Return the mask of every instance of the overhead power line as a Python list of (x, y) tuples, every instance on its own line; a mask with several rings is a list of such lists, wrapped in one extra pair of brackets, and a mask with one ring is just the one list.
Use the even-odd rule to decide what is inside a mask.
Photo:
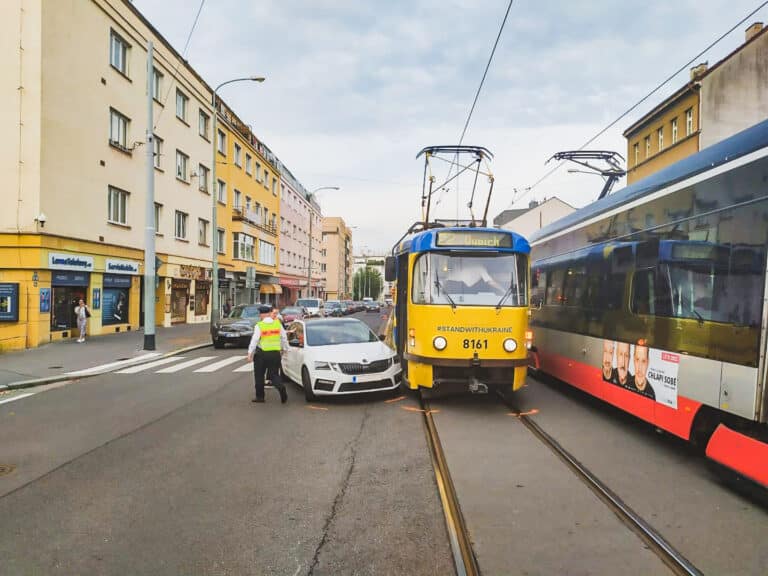
[[(201, 0), (194, 20), (189, 32), (181, 54), (182, 58), (177, 60), (176, 66), (172, 75), (174, 79), (176, 79), (182, 60), (186, 61), (186, 54), (191, 41), (191, 39), (196, 28), (200, 15), (206, 0)], [(162, 116), (167, 101), (171, 91), (172, 83), (169, 82), (168, 90), (162, 102), (162, 106), (152, 130), (156, 129)]]
[[(768, 0), (766, 0), (753, 10), (692, 58), (670, 75), (652, 90), (597, 133), (578, 148), (578, 150), (583, 150), (652, 96), (698, 59), (729, 35), (768, 4)], [(566, 162), (560, 162), (546, 173), (529, 187), (526, 188), (524, 193), (520, 197), (513, 199), (509, 206), (522, 199), (544, 181), (558, 170)]]

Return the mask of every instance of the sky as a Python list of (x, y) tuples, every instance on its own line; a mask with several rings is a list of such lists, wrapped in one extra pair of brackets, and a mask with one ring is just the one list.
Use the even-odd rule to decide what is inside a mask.
[[(341, 189), (317, 192), (325, 216), (340, 216), (353, 228), (354, 252), (384, 254), (421, 215), (423, 161), (415, 156), (427, 145), (457, 144), (506, 10), (509, 0), (206, 0), (185, 57), (211, 87), (232, 78), (253, 75), (267, 77), (263, 84), (239, 83), (224, 87), (220, 95), (272, 150), (308, 190), (331, 185)], [(647, 0), (639, 4), (615, 0), (514, 0), (463, 144), (486, 146), (495, 156), (489, 167), (496, 180), (488, 220), (506, 208), (525, 208), (530, 201), (556, 196), (578, 208), (594, 201), (603, 185), (599, 176), (568, 172), (565, 165), (531, 189), (555, 164), (545, 162), (559, 150), (577, 149), (762, 3), (757, 0)], [(199, 6), (199, 0), (134, 0), (134, 4), (178, 51), (182, 52)], [(614, 150), (626, 157), (624, 131), (632, 122), (683, 85), (689, 77), (687, 68), (660, 91), (589, 146), (593, 149)], [(472, 180), (468, 174), (433, 196), (433, 217), (467, 219)], [(716, 63), (744, 41), (744, 29), (753, 21), (768, 22), (768, 8), (764, 8), (696, 61)], [(481, 176), (475, 207), (484, 203), (488, 185)], [(449, 166), (438, 164), (435, 177), (445, 178)]]

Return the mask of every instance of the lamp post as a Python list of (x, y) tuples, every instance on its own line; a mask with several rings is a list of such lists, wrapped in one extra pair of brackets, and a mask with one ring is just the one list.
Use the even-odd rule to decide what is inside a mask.
[[(231, 83), (247, 81), (258, 82), (264, 82), (265, 77), (251, 76), (249, 77), (237, 78), (226, 81), (218, 85), (213, 92), (213, 111), (212, 134), (213, 151), (211, 172), (212, 176), (212, 187), (211, 191), (212, 203), (212, 282), (211, 315), (210, 321), (212, 329), (214, 324), (220, 315), (218, 269), (218, 251), (217, 198), (218, 192), (216, 171), (218, 138), (217, 127), (217, 91), (224, 86)], [(224, 153), (226, 156), (226, 149)]]
[(306, 297), (311, 297), (311, 280), (312, 258), (312, 229), (313, 215), (311, 203), (311, 200), (315, 199), (315, 194), (322, 190), (338, 190), (341, 188), (337, 186), (324, 186), (315, 189), (308, 194), (310, 202), (309, 217), (309, 254), (307, 270), (307, 292)]

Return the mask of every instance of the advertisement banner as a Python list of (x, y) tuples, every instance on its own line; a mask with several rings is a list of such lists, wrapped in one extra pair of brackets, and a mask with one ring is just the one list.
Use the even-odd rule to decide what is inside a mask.
[(634, 344), (604, 340), (603, 345), (603, 357), (601, 367), (603, 381), (619, 386), (652, 399), (671, 408), (677, 409), (679, 355), (661, 350), (649, 348), (643, 339)]
[(51, 305), (51, 288), (40, 288), (40, 313), (50, 313)]
[(18, 322), (19, 308), (19, 283), (0, 283), (0, 322)]

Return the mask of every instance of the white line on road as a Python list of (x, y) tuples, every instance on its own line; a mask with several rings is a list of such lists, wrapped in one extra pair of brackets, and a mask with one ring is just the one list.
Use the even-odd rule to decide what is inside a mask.
[(11, 402), (25, 398), (36, 394), (34, 393), (28, 393), (24, 394), (0, 401), (0, 404), (8, 403)]
[(253, 370), (253, 364), (254, 363), (250, 362), (246, 364), (232, 371), (235, 372), (252, 372)]
[(158, 351), (137, 356), (129, 359), (96, 366), (89, 368), (65, 373), (65, 375), (72, 376), (76, 376), (90, 374), (123, 366), (139, 361), (155, 357), (161, 355)]
[(165, 358), (148, 363), (135, 366), (124, 369), (117, 372), (117, 374), (134, 374), (160, 366), (174, 362), (186, 358), (183, 356), (175, 356), (173, 357)]
[(237, 355), (222, 360), (198, 369), (193, 372), (200, 373), (208, 373), (213, 372), (233, 363), (238, 362), (247, 357), (243, 355)]
[(207, 361), (212, 360), (217, 358), (217, 356), (207, 357), (209, 356), (205, 356), (192, 359), (155, 372), (159, 374), (174, 373), (184, 369)]

